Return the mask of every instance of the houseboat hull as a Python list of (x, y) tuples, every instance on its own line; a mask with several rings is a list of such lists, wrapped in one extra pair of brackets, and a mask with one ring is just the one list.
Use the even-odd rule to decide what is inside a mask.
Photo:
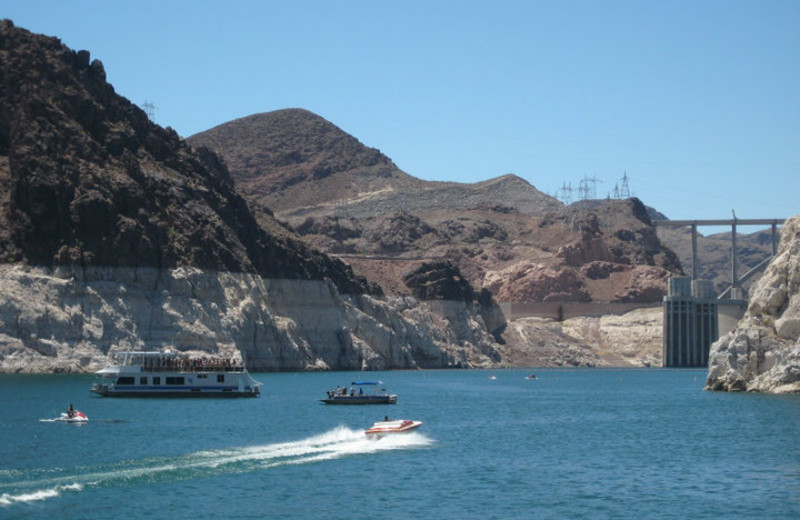
[(183, 388), (166, 390), (162, 389), (138, 389), (134, 390), (126, 389), (124, 390), (104, 388), (95, 388), (93, 385), (91, 392), (104, 397), (131, 397), (138, 398), (145, 397), (168, 398), (176, 397), (185, 398), (201, 397), (221, 398), (256, 397), (261, 394), (257, 387), (248, 391), (240, 391), (237, 389), (225, 389)]

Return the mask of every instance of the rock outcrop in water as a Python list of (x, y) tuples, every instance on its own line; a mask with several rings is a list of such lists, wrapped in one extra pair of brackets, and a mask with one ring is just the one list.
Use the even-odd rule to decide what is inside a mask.
[(752, 290), (747, 312), (735, 329), (715, 342), (711, 348), (706, 388), (713, 390), (772, 392), (800, 392), (800, 215), (786, 221), (781, 231), (781, 240), (778, 252), (762, 277)]

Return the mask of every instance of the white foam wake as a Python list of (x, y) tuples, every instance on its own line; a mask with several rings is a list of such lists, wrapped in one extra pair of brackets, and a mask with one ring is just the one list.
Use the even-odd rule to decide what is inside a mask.
[[(10, 491), (0, 493), (0, 506), (7, 506), (17, 503), (33, 502), (55, 498), (66, 492), (79, 492), (88, 486), (113, 485), (122, 481), (144, 478), (154, 481), (182, 480), (207, 476), (219, 473), (245, 472), (291, 464), (304, 464), (360, 454), (369, 454), (383, 451), (414, 449), (429, 446), (433, 441), (419, 432), (384, 437), (378, 440), (368, 438), (362, 430), (354, 430), (344, 427), (338, 427), (325, 433), (297, 441), (197, 452), (174, 458), (156, 458), (127, 461), (123, 465), (100, 467), (86, 467), (67, 470), (68, 475), (0, 484), (0, 491), (5, 488)], [(57, 470), (43, 469), (39, 474), (51, 474)]]
[(80, 491), (84, 486), (80, 484), (70, 484), (72, 485), (55, 486), (51, 488), (32, 491), (31, 492), (15, 494), (3, 493), (0, 497), (0, 506), (8, 506), (17, 503), (33, 502), (61, 496), (62, 491)]

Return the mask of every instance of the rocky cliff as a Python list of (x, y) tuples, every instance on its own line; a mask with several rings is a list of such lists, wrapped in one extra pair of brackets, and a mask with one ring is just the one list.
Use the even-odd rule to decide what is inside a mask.
[[(495, 317), (475, 300), (441, 301), (431, 306), (412, 297), (381, 299), (379, 287), (354, 274), (348, 265), (313, 248), (273, 217), (271, 211), (241, 195), (223, 161), (209, 149), (189, 147), (173, 130), (152, 124), (143, 111), (115, 92), (105, 79), (104, 66), (86, 51), (73, 51), (54, 38), (34, 34), (0, 20), (0, 261), (0, 371), (81, 371), (97, 369), (111, 349), (173, 347), (181, 350), (233, 354), (239, 351), (254, 370), (362, 369), (473, 366), (499, 360), (482, 316)], [(326, 164), (317, 173), (323, 177), (336, 170), (336, 164)]]
[(608, 314), (601, 316), (588, 316), (569, 318), (562, 321), (546, 318), (527, 317), (511, 320), (504, 335), (507, 344), (498, 347), (503, 363), (512, 366), (599, 367), (661, 367), (662, 351), (662, 333), (663, 310), (657, 307), (639, 309), (622, 314)]
[(50, 269), (20, 265), (0, 266), (0, 372), (83, 372), (101, 369), (110, 350), (171, 348), (200, 355), (215, 354), (245, 359), (249, 368), (258, 371), (355, 370), (434, 368), (461, 368), (493, 365), (501, 359), (486, 328), (478, 304), (443, 300), (434, 306), (411, 298), (379, 298), (368, 295), (344, 295), (329, 281), (277, 279), (265, 279), (250, 273), (215, 272), (191, 267), (171, 269), (102, 267), (85, 269), (66, 267)]
[(779, 249), (763, 276), (752, 288), (747, 312), (736, 328), (715, 342), (711, 348), (706, 388), (712, 390), (773, 392), (800, 392), (800, 215), (786, 221), (782, 228)]

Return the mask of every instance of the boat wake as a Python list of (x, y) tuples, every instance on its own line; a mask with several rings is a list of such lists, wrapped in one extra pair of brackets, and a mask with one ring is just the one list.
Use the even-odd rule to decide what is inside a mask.
[(401, 435), (388, 436), (377, 441), (366, 436), (363, 430), (354, 430), (341, 426), (325, 433), (297, 441), (217, 450), (200, 451), (181, 456), (140, 459), (117, 464), (78, 467), (69, 469), (51, 468), (21, 471), (9, 470), (0, 472), (0, 508), (15, 504), (35, 502), (58, 497), (65, 493), (77, 493), (89, 487), (113, 486), (141, 479), (151, 483), (186, 480), (228, 473), (244, 473), (287, 465), (306, 464), (352, 456), (396, 450), (407, 450), (423, 448), (431, 445), (433, 441), (421, 433), (413, 432)]
[[(121, 419), (92, 419), (91, 422), (94, 423), (102, 423), (113, 424), (126, 423), (130, 421)], [(38, 422), (45, 423), (53, 423), (68, 422), (70, 421), (65, 421), (63, 417), (57, 418), (42, 418), (38, 419)], [(89, 422), (87, 421), (83, 422), (78, 422), (74, 424), (85, 424)]]

